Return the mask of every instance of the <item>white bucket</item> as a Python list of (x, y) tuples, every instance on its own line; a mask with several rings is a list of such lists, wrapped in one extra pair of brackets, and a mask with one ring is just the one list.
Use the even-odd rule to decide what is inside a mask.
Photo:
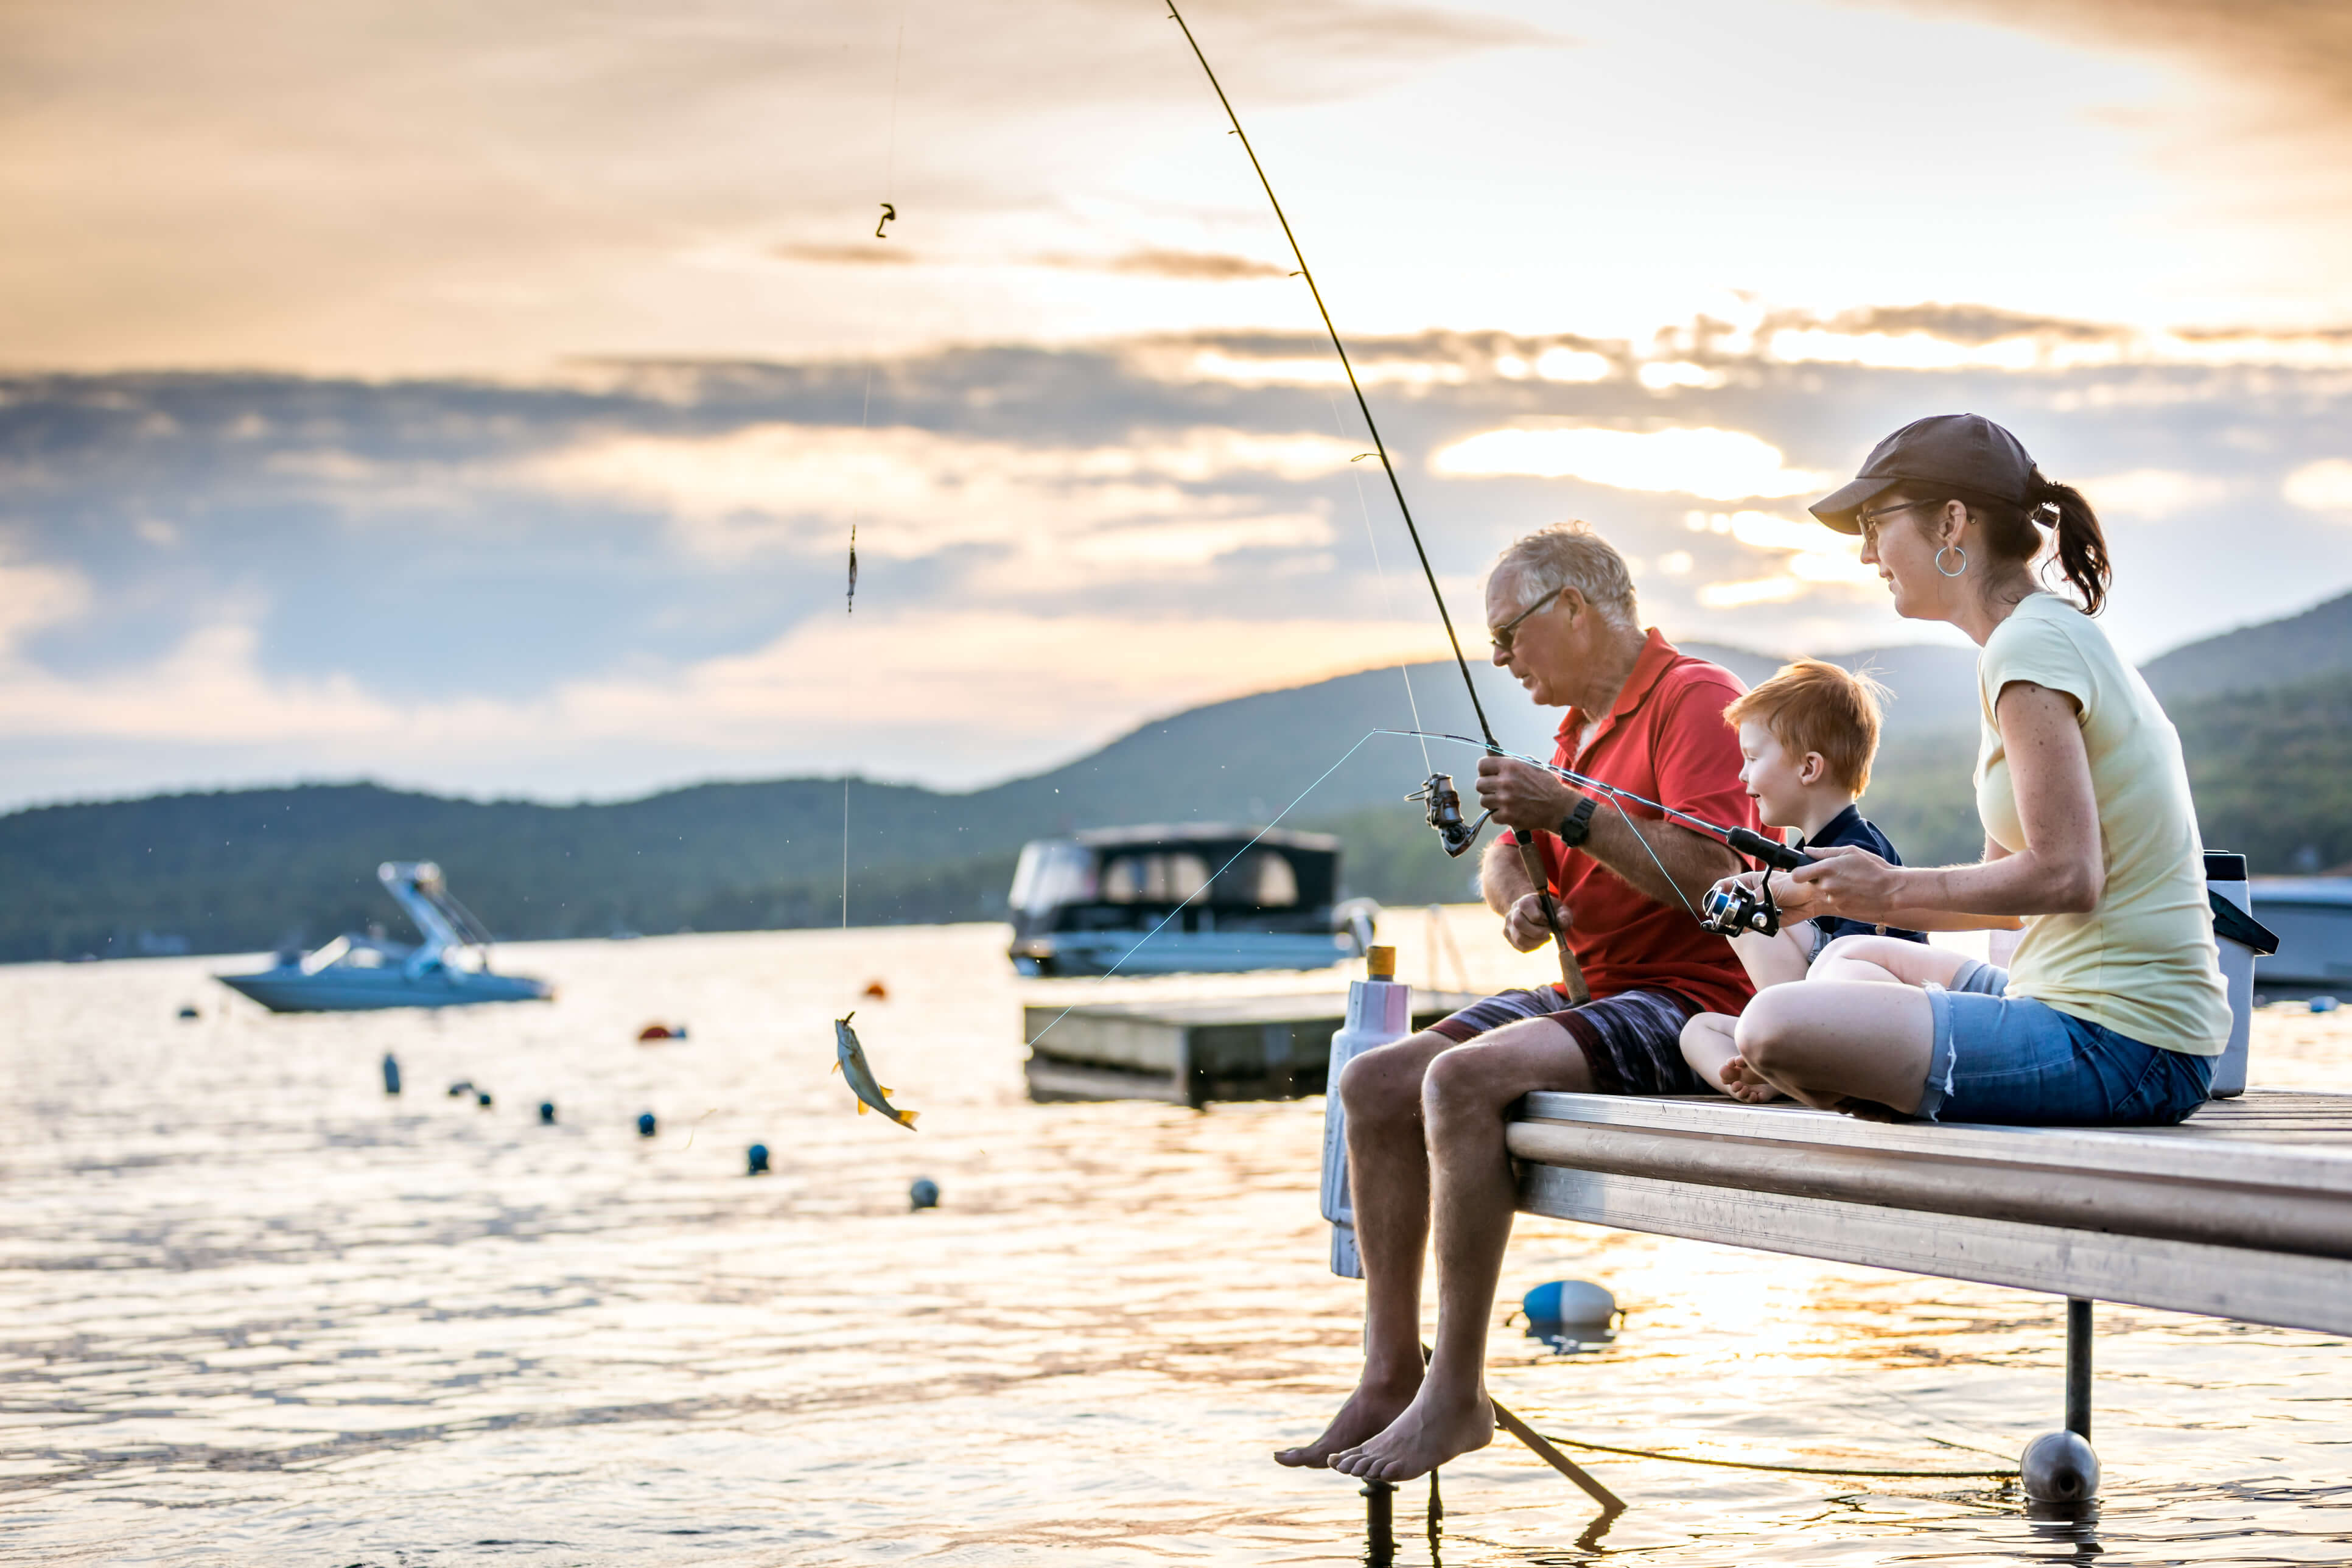
[(1344, 1110), (1339, 1090), (1342, 1070), (1350, 1059), (1367, 1050), (1401, 1039), (1411, 1032), (1409, 985), (1390, 980), (1370, 979), (1351, 983), (1345, 1023), (1331, 1041), (1327, 1074), (1326, 1115), (1321, 1190), (1321, 1213), (1333, 1227), (1329, 1267), (1336, 1276), (1351, 1279), (1364, 1278), (1356, 1246), (1347, 1167)]

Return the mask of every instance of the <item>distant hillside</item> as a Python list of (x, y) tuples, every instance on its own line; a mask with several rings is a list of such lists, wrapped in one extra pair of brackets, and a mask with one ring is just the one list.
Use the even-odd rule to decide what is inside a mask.
[(2352, 673), (2352, 594), (2347, 594), (2295, 616), (2203, 638), (2163, 655), (2142, 668), (2151, 687), (2168, 705), (2226, 692), (2254, 691), (2324, 675)]
[[(696, 786), (628, 802), (569, 805), (454, 800), (362, 784), (202, 794), (21, 811), (0, 819), (0, 961), (177, 946), (198, 952), (248, 951), (400, 919), (373, 877), (383, 858), (437, 858), (457, 890), (502, 937), (530, 938), (825, 924), (839, 919), (843, 781), (808, 778)], [(1213, 704), (1147, 723), (1096, 752), (1046, 773), (963, 795), (855, 779), (850, 786), (851, 921), (866, 924), (986, 918), (1000, 911), (1017, 847), (1028, 838), (1088, 826), (1158, 821), (1265, 821), (1307, 791), (1289, 822), (1343, 836), (1349, 890), (1400, 904), (1467, 897), (1471, 867), (1446, 858), (1404, 796), (1426, 771), (1419, 742), (1366, 732), (1412, 727), (1404, 677), (1391, 668)], [(2168, 697), (2189, 752), (2211, 845), (2247, 851), (2265, 871), (2352, 859), (2352, 789), (2342, 785), (2352, 731), (2352, 596), (2301, 616), (2191, 646), (2150, 668), (2254, 670), (2268, 658), (2298, 675), (2312, 662), (2343, 672), (2240, 696)], [(1910, 646), (1835, 657), (1876, 670), (1895, 694), (1867, 809), (1916, 864), (1973, 858), (1979, 844), (1969, 784), (1975, 704), (1971, 651)], [(1505, 673), (1474, 664), (1481, 699), (1507, 747), (1547, 754), (1557, 714), (1534, 710)], [(1409, 670), (1423, 729), (1475, 734), (1458, 674), (1448, 662)], [(1778, 658), (1692, 643), (1751, 682), (1770, 674)], [(1432, 742), (1427, 763), (1466, 783), (1476, 766), (1473, 749)], [(2272, 651), (2248, 658), (2234, 638)]]

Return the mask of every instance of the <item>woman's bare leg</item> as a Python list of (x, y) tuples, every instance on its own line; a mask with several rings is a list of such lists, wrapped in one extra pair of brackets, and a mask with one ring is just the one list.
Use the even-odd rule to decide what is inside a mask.
[(1886, 982), (1918, 986), (1931, 984), (1948, 986), (1968, 958), (1951, 950), (1896, 938), (1871, 935), (1841, 936), (1827, 945), (1808, 973), (1807, 981)]
[(1719, 1079), (1737, 1098), (1755, 1100), (1774, 1089), (1816, 1108), (1841, 1109), (1847, 1100), (1871, 1101), (1906, 1114), (1916, 1111), (1923, 1095), (1933, 1041), (1933, 1014), (1925, 990), (1881, 983), (1810, 980), (1802, 984), (1776, 986), (1758, 994), (1739, 1019), (1735, 1037), (1739, 1051)]

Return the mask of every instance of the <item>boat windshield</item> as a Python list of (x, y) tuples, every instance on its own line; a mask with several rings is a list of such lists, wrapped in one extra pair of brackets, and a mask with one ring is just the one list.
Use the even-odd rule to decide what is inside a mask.
[(1041, 914), (1063, 905), (1092, 901), (1096, 892), (1095, 858), (1091, 852), (1076, 842), (1066, 840), (1034, 840), (1023, 847), (1009, 899), (1013, 910), (1021, 912)]
[(1156, 852), (1121, 855), (1109, 859), (1101, 877), (1101, 897), (1107, 903), (1181, 902), (1198, 895), (1209, 881), (1209, 868), (1202, 856), (1187, 851)]
[(303, 973), (315, 974), (339, 962), (352, 950), (349, 936), (339, 936), (303, 958), (299, 965)]

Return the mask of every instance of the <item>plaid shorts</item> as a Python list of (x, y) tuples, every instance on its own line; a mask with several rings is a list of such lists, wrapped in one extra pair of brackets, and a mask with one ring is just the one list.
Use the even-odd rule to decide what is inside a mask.
[(1549, 1018), (1560, 1025), (1584, 1051), (1595, 1092), (1633, 1095), (1706, 1094), (1711, 1090), (1691, 1069), (1682, 1056), (1678, 1038), (1685, 1024), (1702, 1008), (1677, 994), (1662, 991), (1630, 991), (1595, 999), (1582, 1007), (1570, 1008), (1558, 986), (1507, 990), (1457, 1012), (1430, 1026), (1432, 1031), (1464, 1043), (1501, 1026), (1529, 1018)]

